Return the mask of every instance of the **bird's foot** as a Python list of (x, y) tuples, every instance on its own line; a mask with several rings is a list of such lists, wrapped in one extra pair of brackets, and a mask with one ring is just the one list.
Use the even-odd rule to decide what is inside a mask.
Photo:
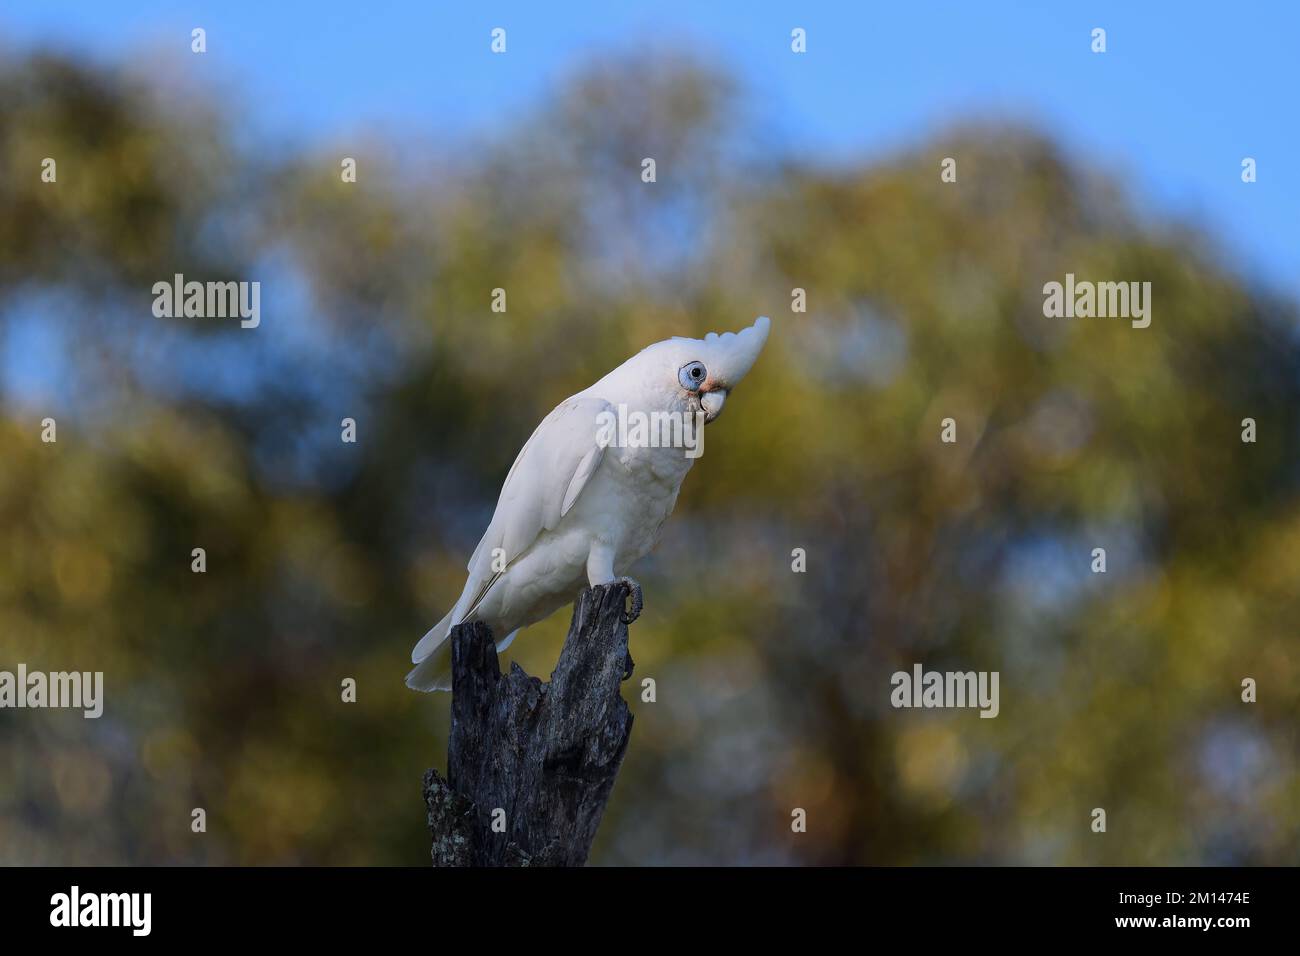
[(631, 607), (623, 612), (622, 618), (624, 624), (632, 624), (640, 615), (643, 608), (643, 598), (642, 589), (638, 582), (626, 575), (616, 579), (616, 583), (620, 583), (626, 586), (631, 600)]

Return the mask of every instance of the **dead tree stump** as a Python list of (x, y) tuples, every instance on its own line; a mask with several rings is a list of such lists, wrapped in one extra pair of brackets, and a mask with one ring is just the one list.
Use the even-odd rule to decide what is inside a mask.
[[(575, 604), (571, 626), (549, 685), (527, 674), (515, 663), (507, 674), (500, 673), (494, 635), (481, 623), (456, 626), (451, 632), (453, 690), (447, 778), (430, 769), (424, 776), (424, 793), (432, 839), (432, 859), (435, 866), (583, 866), (626, 751), (633, 718), (619, 688), (633, 671), (623, 613), (628, 585), (616, 583), (582, 590)], [(504, 832), (493, 831), (494, 812), (504, 810)]]

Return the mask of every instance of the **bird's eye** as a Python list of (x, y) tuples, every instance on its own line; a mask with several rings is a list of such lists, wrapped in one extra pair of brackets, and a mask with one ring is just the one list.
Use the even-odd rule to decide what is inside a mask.
[(707, 375), (705, 367), (700, 361), (694, 361), (683, 367), (679, 373), (679, 381), (683, 388), (692, 391), (696, 391), (704, 381)]

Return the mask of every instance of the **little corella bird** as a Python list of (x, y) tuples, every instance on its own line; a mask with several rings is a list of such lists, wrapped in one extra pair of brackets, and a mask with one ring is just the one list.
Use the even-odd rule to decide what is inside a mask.
[(466, 586), (452, 610), (415, 645), (407, 686), (422, 691), (450, 689), (450, 629), (460, 623), (480, 621), (490, 626), (503, 651), (521, 628), (541, 620), (572, 600), (584, 586), (626, 581), (633, 595), (629, 622), (641, 609), (640, 587), (625, 574), (637, 560), (650, 551), (675, 504), (684, 477), (702, 450), (703, 424), (717, 419), (729, 394), (754, 364), (768, 336), (770, 320), (765, 315), (740, 333), (709, 333), (703, 340), (677, 337), (649, 346), (585, 390), (563, 401), (544, 418), (518, 455), (504, 482), (493, 518), (469, 562)]

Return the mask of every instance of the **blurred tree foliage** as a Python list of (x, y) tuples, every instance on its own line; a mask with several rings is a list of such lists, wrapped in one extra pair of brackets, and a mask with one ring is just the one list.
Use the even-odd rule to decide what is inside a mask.
[[(657, 679), (657, 703), (639, 701), (631, 750), (594, 855), (602, 863), (1296, 863), (1300, 858), (1296, 621), (1300, 614), (1300, 360), (1295, 309), (1216, 266), (1216, 248), (1194, 228), (1139, 222), (1118, 185), (1022, 127), (968, 127), (861, 167), (830, 170), (771, 153), (733, 83), (692, 61), (651, 55), (591, 65), (532, 114), (475, 143), (352, 142), (314, 149), (246, 143), (233, 114), (157, 80), (42, 54), (0, 65), (0, 668), (104, 670), (107, 710), (97, 722), (63, 711), (0, 711), (0, 855), (5, 863), (412, 863), (427, 859), (419, 776), (443, 757), (447, 698), (412, 695), (401, 683), (412, 642), (451, 604), (512, 457), (545, 411), (651, 341), (774, 318), (773, 341), (709, 438), (657, 553), (640, 570), (648, 607), (632, 634), (637, 678)], [(1001, 672), (1001, 715), (891, 709), (889, 675), (912, 666)], [(186, 277), (262, 281), (262, 324), (152, 317), (152, 283)], [(1041, 286), (1065, 276), (1152, 282), (1154, 322), (1043, 318)], [(561, 613), (524, 635), (511, 652), (531, 673), (548, 674), (568, 620)], [(959, 184), (940, 182), (942, 157), (959, 157)], [(340, 157), (358, 158), (359, 182), (341, 182)], [(1259, 680), (1259, 703), (1241, 703), (1240, 680)], [(1107, 808), (1108, 834), (1090, 832), (1091, 808)], [(190, 573), (191, 548), (207, 549), (207, 574)], [(207, 809), (208, 833), (191, 833), (191, 808)], [(641, 183), (643, 156), (657, 158), (658, 183)], [(1107, 548), (1107, 574), (1090, 572), (1092, 548)], [(340, 442), (342, 418), (357, 419), (359, 442)], [(808, 833), (791, 833), (792, 808), (808, 810)], [(808, 313), (791, 313), (792, 288), (807, 289)], [(40, 442), (44, 417), (58, 420), (58, 443)], [(945, 417), (957, 420), (957, 444), (938, 441)], [(39, 179), (45, 156), (58, 160), (57, 184)], [(1244, 417), (1258, 421), (1258, 443), (1240, 441)], [(791, 573), (794, 547), (807, 549), (808, 572)], [(339, 700), (345, 677), (358, 680), (356, 704)], [(488, 309), (496, 287), (508, 292), (507, 314)]]

